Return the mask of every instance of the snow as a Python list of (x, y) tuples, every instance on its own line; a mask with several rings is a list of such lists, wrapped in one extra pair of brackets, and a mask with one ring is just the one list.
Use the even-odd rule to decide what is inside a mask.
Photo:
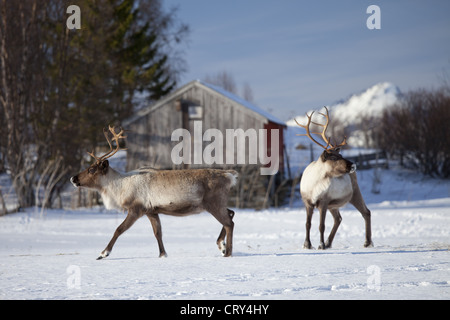
[[(161, 215), (164, 245), (168, 253), (168, 258), (158, 258), (157, 245), (148, 219), (142, 218), (118, 240), (110, 256), (100, 261), (95, 260), (110, 239), (115, 229), (126, 216), (121, 212), (107, 211), (102, 208), (71, 210), (49, 210), (43, 213), (36, 209), (0, 217), (0, 299), (244, 299), (450, 299), (450, 185), (449, 181), (424, 178), (406, 170), (393, 169), (381, 171), (381, 194), (370, 193), (373, 171), (358, 172), (362, 190), (372, 214), (373, 248), (363, 248), (364, 230), (362, 217), (351, 205), (340, 210), (343, 218), (331, 250), (302, 250), (305, 233), (305, 211), (298, 196), (292, 208), (272, 208), (265, 210), (236, 209), (233, 257), (223, 258), (215, 243), (222, 226), (207, 212), (182, 218)], [(318, 214), (314, 214), (311, 236), (312, 245), (317, 247), (319, 238), (318, 227)], [(331, 228), (332, 218), (327, 218), (327, 235)]]
[(346, 101), (332, 105), (333, 115), (338, 117), (341, 122), (345, 125), (355, 124), (360, 121), (364, 117), (370, 118), (375, 117), (380, 117), (386, 108), (396, 103), (402, 95), (398, 87), (388, 82), (384, 82), (372, 86), (362, 93), (353, 95)]

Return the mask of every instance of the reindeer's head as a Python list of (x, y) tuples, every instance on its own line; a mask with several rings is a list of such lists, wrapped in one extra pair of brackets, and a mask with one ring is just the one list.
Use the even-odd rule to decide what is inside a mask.
[[(326, 131), (328, 127), (329, 123), (329, 113), (327, 108), (325, 106), (326, 114), (318, 113), (326, 118), (326, 124), (322, 124), (318, 123), (312, 121), (313, 112), (308, 117), (307, 113), (308, 122), (305, 126), (300, 124), (294, 119), (297, 124), (298, 125), (306, 130), (306, 134), (297, 134), (302, 136), (304, 135), (309, 137), (312, 141), (320, 146), (325, 149), (321, 155), (318, 161), (321, 161), (325, 167), (326, 175), (332, 177), (337, 177), (347, 173), (353, 173), (356, 169), (356, 165), (342, 157), (340, 153), (340, 148), (346, 144), (346, 137), (339, 145), (335, 144), (336, 145), (331, 144), (331, 137), (326, 137)], [(310, 124), (312, 123), (323, 128), (322, 133), (316, 132), (310, 132)], [(324, 145), (315, 140), (311, 134), (315, 134), (320, 135), (326, 144)]]
[[(96, 161), (88, 168), (80, 173), (70, 178), (71, 183), (76, 187), (83, 187), (96, 189), (100, 189), (102, 185), (101, 182), (103, 177), (107, 175), (109, 167), (109, 163), (107, 159), (113, 156), (117, 151), (121, 150), (119, 146), (119, 139), (123, 139), (127, 136), (122, 136), (124, 131), (121, 127), (119, 133), (115, 133), (115, 128), (109, 126), (109, 129), (104, 128), (103, 131), (107, 141), (110, 147), (110, 151), (100, 157), (95, 157), (94, 152), (88, 152)], [(113, 136), (112, 140), (116, 142), (116, 147), (113, 151), (112, 142), (109, 136), (110, 132)]]

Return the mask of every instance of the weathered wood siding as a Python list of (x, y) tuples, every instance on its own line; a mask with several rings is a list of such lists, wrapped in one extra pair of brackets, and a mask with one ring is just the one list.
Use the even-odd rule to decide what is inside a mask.
[[(195, 82), (181, 88), (158, 103), (145, 114), (135, 119), (125, 128), (129, 130), (127, 142), (128, 151), (127, 160), (127, 170), (132, 170), (144, 166), (169, 169), (176, 168), (171, 159), (172, 148), (180, 142), (171, 140), (172, 131), (183, 127), (183, 113), (180, 109), (178, 101), (202, 106), (203, 110), (201, 119), (189, 120), (188, 126), (193, 141), (194, 135), (194, 121), (202, 121), (202, 136), (206, 129), (214, 128), (218, 129), (223, 133), (224, 143), (224, 158), (225, 156), (225, 137), (226, 129), (235, 129), (240, 128), (245, 131), (250, 128), (258, 130), (264, 129), (264, 125), (268, 122), (266, 118), (213, 90)], [(191, 168), (208, 166), (190, 164)], [(211, 142), (205, 141), (202, 150)], [(248, 153), (248, 142), (245, 149)]]
[(130, 130), (127, 134), (127, 171), (132, 170), (144, 166), (152, 166), (158, 168), (170, 168), (169, 164), (172, 163), (170, 156), (172, 148), (171, 136), (173, 129), (181, 127), (181, 118), (179, 118), (174, 105), (169, 104), (161, 108), (157, 109), (145, 116), (138, 119), (127, 129)]

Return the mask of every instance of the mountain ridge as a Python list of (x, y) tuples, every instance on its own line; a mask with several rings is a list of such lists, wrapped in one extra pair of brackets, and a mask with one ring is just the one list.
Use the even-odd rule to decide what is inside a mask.
[[(328, 133), (333, 132), (345, 132), (349, 137), (348, 144), (353, 147), (369, 147), (371, 143), (368, 139), (368, 132), (375, 124), (373, 120), (382, 116), (384, 110), (395, 104), (401, 100), (403, 95), (398, 86), (388, 82), (380, 82), (359, 93), (350, 95), (347, 99), (334, 104), (327, 107), (330, 114), (331, 124)], [(299, 115), (287, 121), (286, 123), (288, 127), (298, 127), (294, 119), (303, 124), (307, 124), (307, 119), (306, 115)], [(312, 111), (325, 112), (323, 106), (322, 108), (308, 111), (309, 116)], [(316, 119), (312, 121), (321, 121)]]

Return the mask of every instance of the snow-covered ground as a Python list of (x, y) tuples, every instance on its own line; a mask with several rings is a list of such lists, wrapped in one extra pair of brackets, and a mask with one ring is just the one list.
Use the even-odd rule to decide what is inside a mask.
[[(298, 198), (293, 208), (270, 209), (261, 211), (236, 209), (233, 257), (222, 258), (215, 242), (222, 226), (207, 213), (181, 218), (161, 215), (164, 242), (169, 258), (158, 258), (158, 249), (148, 219), (143, 218), (119, 238), (110, 256), (100, 261), (94, 260), (107, 244), (115, 229), (125, 217), (124, 213), (107, 211), (100, 208), (76, 210), (50, 210), (41, 215), (41, 211), (32, 209), (27, 211), (0, 217), (0, 299), (289, 299), (450, 299), (450, 181), (423, 178), (407, 171), (397, 169), (381, 171), (381, 194), (370, 193), (373, 171), (360, 171), (359, 178), (363, 193), (372, 212), (373, 248), (363, 248), (364, 236), (363, 218), (352, 206), (341, 209), (343, 220), (331, 250), (302, 250), (305, 233), (305, 212)], [(318, 245), (318, 214), (314, 214), (311, 240), (314, 247)], [(327, 217), (327, 235), (331, 228), (332, 218)]]

